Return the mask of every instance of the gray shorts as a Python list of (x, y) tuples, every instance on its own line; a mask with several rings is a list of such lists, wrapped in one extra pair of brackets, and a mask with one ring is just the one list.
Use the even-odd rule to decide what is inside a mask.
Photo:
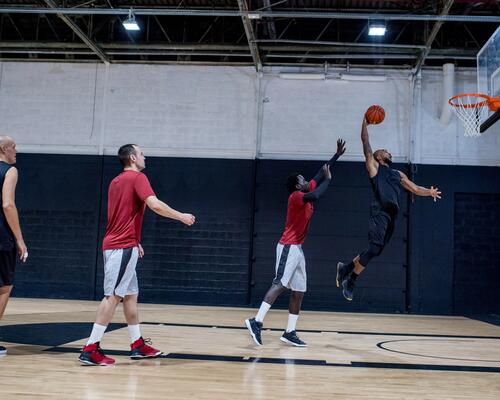
[(104, 295), (109, 296), (116, 295), (120, 297), (123, 297), (127, 295), (134, 295), (139, 293), (136, 271), (136, 267), (138, 259), (138, 247), (132, 247), (132, 248), (105, 250), (103, 253), (104, 261)]
[(307, 286), (306, 264), (304, 254), (301, 245), (283, 245), (278, 243), (276, 250), (276, 275), (273, 281), (274, 284), (280, 284), (283, 286), (294, 291), (302, 292), (306, 292)]

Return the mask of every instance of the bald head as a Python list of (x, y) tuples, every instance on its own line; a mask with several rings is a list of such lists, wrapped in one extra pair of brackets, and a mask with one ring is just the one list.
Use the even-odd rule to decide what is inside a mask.
[(4, 135), (0, 135), (0, 147), (11, 145), (15, 144), (14, 140), (9, 136)]
[(16, 160), (16, 144), (14, 140), (10, 136), (4, 135), (0, 135), (0, 160), (7, 162), (9, 164), (15, 164)]

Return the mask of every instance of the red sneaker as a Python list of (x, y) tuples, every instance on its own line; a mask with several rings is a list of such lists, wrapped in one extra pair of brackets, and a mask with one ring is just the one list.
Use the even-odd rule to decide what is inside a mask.
[(84, 347), (79, 357), (79, 361), (84, 364), (89, 365), (113, 365), (115, 362), (115, 360), (111, 358), (106, 356), (103, 351), (100, 347), (100, 343), (98, 342)]
[(148, 337), (144, 340), (141, 336), (138, 340), (131, 344), (131, 351), (130, 358), (135, 359), (150, 358), (154, 358), (162, 354), (161, 351), (150, 346), (152, 343)]

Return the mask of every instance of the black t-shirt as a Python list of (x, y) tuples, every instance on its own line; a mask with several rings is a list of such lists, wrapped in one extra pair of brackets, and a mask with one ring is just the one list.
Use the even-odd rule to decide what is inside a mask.
[[(9, 226), (4, 213), (3, 208), (1, 208), (0, 217), (0, 251), (11, 251), (15, 246), (15, 239), (13, 234)], [(8, 171), (12, 166), (3, 161), (0, 161), (0, 187), (3, 189), (4, 179), (5, 181), (5, 176)], [(0, 204), (3, 204), (3, 200), (2, 195), (3, 190), (0, 191)]]
[(399, 208), (399, 199), (401, 188), (401, 176), (398, 171), (390, 168), (390, 167), (380, 164), (378, 169), (378, 173), (374, 177), (370, 178), (371, 185), (374, 196), (372, 203), (372, 205), (377, 205), (381, 212), (385, 212), (393, 216), (397, 215)]

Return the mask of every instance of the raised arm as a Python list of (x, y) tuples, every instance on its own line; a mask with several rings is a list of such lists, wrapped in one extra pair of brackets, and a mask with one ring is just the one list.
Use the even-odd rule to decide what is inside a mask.
[(195, 217), (188, 213), (182, 213), (173, 209), (155, 196), (149, 196), (146, 200), (146, 205), (154, 212), (161, 216), (177, 220), (189, 226), (193, 225), (195, 221)]
[(431, 187), (430, 189), (423, 187), (417, 185), (408, 178), (407, 175), (400, 171), (398, 171), (401, 177), (401, 185), (407, 190), (419, 196), (429, 196), (433, 197), (434, 201), (441, 198), (441, 191), (437, 188)]
[(367, 123), (366, 118), (363, 118), (361, 133), (361, 139), (363, 146), (363, 151), (365, 156), (365, 160), (366, 168), (370, 177), (370, 178), (376, 175), (378, 170), (378, 165), (374, 158), (370, 143), (369, 142), (369, 137), (367, 127)]
[[(346, 145), (345, 147), (346, 142), (342, 139), (338, 139), (337, 142), (337, 150), (333, 157), (326, 163), (331, 167), (333, 167), (337, 160), (344, 154), (346, 150)], [(316, 174), (313, 178), (313, 180), (315, 180), (318, 185), (322, 182), (325, 177), (324, 172), (324, 167), (322, 167)]]
[(331, 177), (330, 167), (327, 162), (322, 168), (324, 179), (322, 183), (314, 190), (303, 195), (303, 202), (314, 202), (318, 200), (325, 192), (330, 184)]

